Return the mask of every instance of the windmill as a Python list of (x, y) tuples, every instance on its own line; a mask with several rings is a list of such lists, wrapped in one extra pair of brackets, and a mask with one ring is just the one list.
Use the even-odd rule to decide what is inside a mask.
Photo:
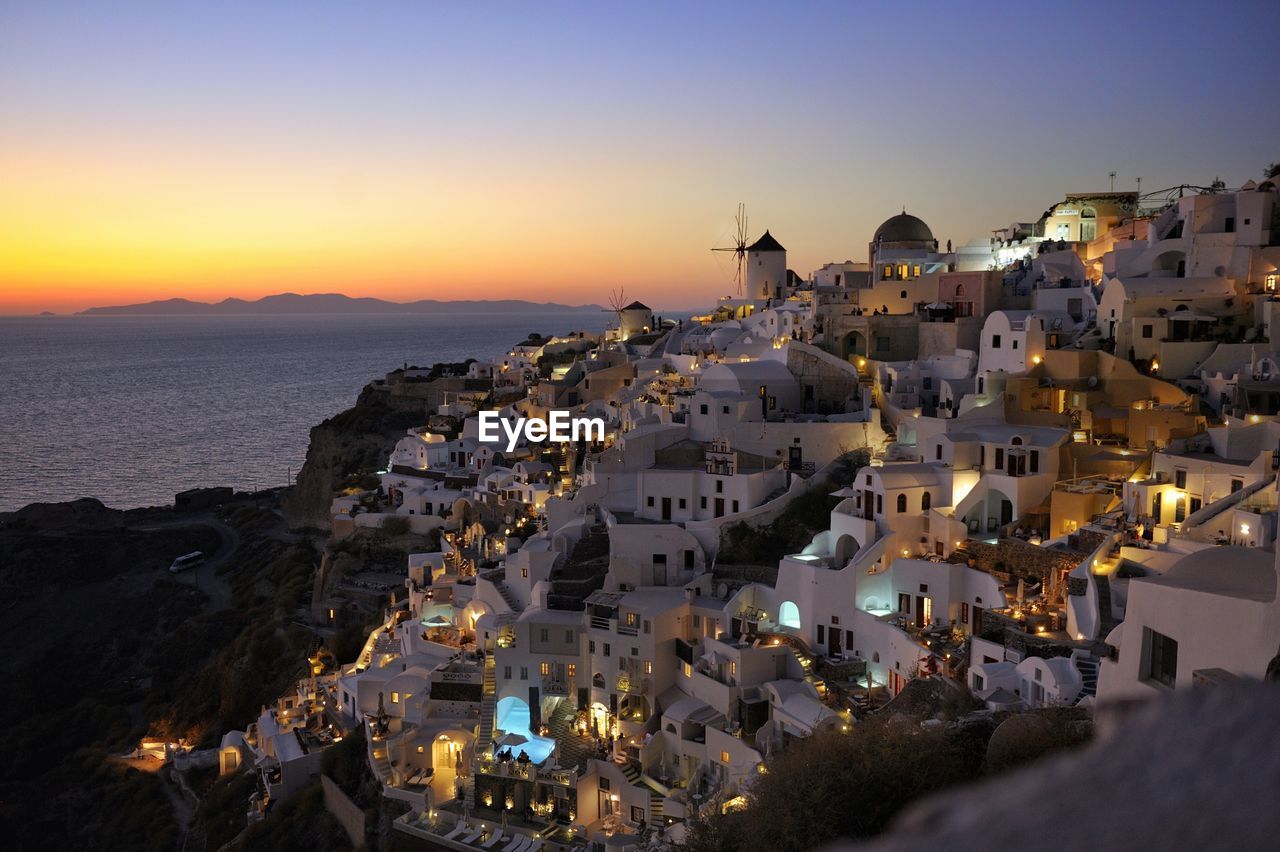
[(625, 294), (625, 288), (621, 288), (616, 290), (612, 291), (610, 298), (610, 310), (615, 314), (616, 326), (621, 331), (622, 323), (621, 314), (627, 304)]
[(745, 275), (748, 229), (748, 222), (745, 212), (745, 207), (744, 203), (739, 203), (735, 219), (736, 223), (736, 236), (733, 246), (721, 247), (713, 247), (711, 251), (728, 252), (734, 252), (736, 256), (736, 269), (734, 275), (737, 292), (740, 296), (743, 290)]

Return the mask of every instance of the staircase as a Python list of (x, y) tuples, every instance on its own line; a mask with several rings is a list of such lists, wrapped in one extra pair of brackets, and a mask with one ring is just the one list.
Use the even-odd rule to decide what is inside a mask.
[(1074, 703), (1078, 704), (1084, 697), (1096, 697), (1099, 671), (1099, 661), (1091, 657), (1079, 657), (1075, 659), (1075, 664), (1082, 677), (1082, 688)]
[(655, 826), (663, 824), (664, 814), (664, 796), (654, 791), (650, 791), (650, 797), (649, 814), (650, 824)]
[(1098, 639), (1104, 640), (1121, 621), (1114, 616), (1109, 579), (1108, 575), (1096, 574), (1093, 577), (1097, 585), (1099, 614), (1099, 628)]
[(622, 763), (617, 763), (628, 783), (634, 786), (641, 784), (641, 774), (638, 768), (629, 760)]
[(493, 739), (495, 712), (496, 680), (496, 663), (493, 655), (486, 656), (483, 685), (481, 713), (476, 745), (477, 754), (488, 752), (492, 745)]
[(548, 722), (549, 734), (559, 745), (559, 751), (557, 762), (561, 767), (579, 770), (585, 765), (587, 744), (585, 738), (579, 736), (573, 727), (577, 717), (570, 700), (561, 700), (553, 711)]
[(500, 580), (496, 580), (492, 583), (500, 595), (509, 608), (513, 613), (520, 612), (521, 608), (510, 589)]

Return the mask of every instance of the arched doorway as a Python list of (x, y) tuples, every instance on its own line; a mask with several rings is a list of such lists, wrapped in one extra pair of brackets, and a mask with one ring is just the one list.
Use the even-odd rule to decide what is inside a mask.
[(781, 627), (798, 630), (801, 628), (801, 621), (798, 607), (793, 601), (785, 601), (780, 605), (779, 616), (779, 623)]

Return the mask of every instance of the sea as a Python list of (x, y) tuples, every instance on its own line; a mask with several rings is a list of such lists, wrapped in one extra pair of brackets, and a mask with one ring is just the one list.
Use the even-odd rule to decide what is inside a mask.
[(363, 385), (400, 366), (497, 358), (533, 332), (550, 334), (603, 329), (609, 316), (604, 313), (531, 311), (498, 313), (242, 316), (78, 316), (0, 317), (0, 511), (11, 511), (33, 502), (59, 502), (90, 496), (118, 509), (172, 504), (175, 493), (193, 487), (225, 485), (241, 490), (287, 485), (305, 460), (310, 427), (353, 405)]

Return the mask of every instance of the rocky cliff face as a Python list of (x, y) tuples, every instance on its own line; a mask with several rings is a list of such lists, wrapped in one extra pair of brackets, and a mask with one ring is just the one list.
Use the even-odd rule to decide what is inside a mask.
[(294, 486), (283, 496), (282, 507), (290, 526), (329, 529), (329, 509), (334, 492), (343, 481), (355, 476), (372, 473), (385, 467), (389, 453), (408, 427), (426, 423), (427, 399), (389, 393), (383, 386), (369, 385), (364, 388), (354, 406), (312, 428), (306, 461), (298, 474)]

